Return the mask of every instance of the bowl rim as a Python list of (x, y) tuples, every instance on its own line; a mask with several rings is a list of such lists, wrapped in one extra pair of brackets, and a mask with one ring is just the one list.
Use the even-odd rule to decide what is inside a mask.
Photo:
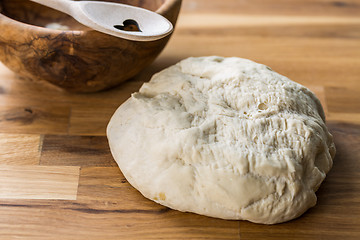
[[(88, 29), (90, 30), (63, 30), (51, 29), (44, 27), (22, 22), (14, 19), (7, 16), (2, 13), (0, 13), (0, 22), (4, 21), (14, 26), (25, 27), (32, 30), (31, 31), (37, 32), (43, 34), (51, 34), (58, 33), (76, 35), (84, 35), (91, 32), (96, 32), (96, 30)], [(155, 12), (161, 15), (165, 15), (172, 7), (177, 5), (178, 3), (182, 1), (183, 0), (165, 0), (164, 2)]]

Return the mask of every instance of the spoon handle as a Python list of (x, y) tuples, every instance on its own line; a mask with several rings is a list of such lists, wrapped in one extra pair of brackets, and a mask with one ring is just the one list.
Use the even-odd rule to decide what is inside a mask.
[(60, 11), (65, 13), (71, 15), (71, 10), (73, 5), (73, 1), (69, 0), (31, 0), (29, 1), (35, 2)]

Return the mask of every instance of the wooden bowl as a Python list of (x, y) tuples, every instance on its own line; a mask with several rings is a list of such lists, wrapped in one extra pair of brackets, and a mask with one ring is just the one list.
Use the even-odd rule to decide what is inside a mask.
[[(23, 77), (35, 81), (46, 81), (69, 91), (78, 92), (95, 92), (112, 87), (134, 76), (155, 59), (169, 40), (170, 36), (159, 40), (148, 42), (140, 42), (121, 39), (92, 30), (78, 23), (69, 16), (57, 11), (26, 0), (0, 0), (0, 60), (13, 71)], [(167, 18), (175, 26), (182, 0), (116, 0), (110, 2), (117, 2), (142, 7), (156, 12)], [(50, 23), (57, 23), (68, 26), (69, 30), (54, 30), (45, 27)]]

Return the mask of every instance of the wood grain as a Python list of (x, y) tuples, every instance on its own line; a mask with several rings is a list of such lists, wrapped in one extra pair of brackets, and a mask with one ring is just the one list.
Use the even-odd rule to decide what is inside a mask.
[(173, 239), (177, 240), (184, 239), (239, 239), (239, 230), (237, 221), (225, 221), (192, 214), (186, 214), (164, 208), (160, 208), (148, 210), (132, 209), (124, 210), (121, 202), (114, 203), (106, 202), (84, 202), (62, 201), (33, 201), (26, 201), (16, 202), (1, 201), (0, 206), (2, 210), (0, 217), (0, 239), (12, 239), (17, 238), (38, 239), (58, 239), (60, 235), (62, 239)]
[(209, 29), (218, 28), (222, 29), (226, 26), (225, 30), (233, 29), (237, 27), (243, 27), (250, 28), (262, 26), (269, 26), (273, 27), (284, 26), (318, 25), (335, 25), (339, 26), (348, 25), (358, 25), (360, 21), (358, 17), (315, 16), (288, 16), (256, 15), (247, 16), (249, 15), (229, 14), (216, 14), (212, 13), (204, 14), (183, 14), (179, 20), (179, 29), (200, 29), (203, 31)]
[(234, 13), (242, 14), (261, 15), (271, 14), (272, 15), (285, 15), (316, 16), (320, 15), (335, 16), (358, 16), (360, 9), (360, 3), (356, 0), (343, 0), (333, 1), (329, 0), (325, 1), (321, 0), (294, 0), (290, 1), (286, 0), (252, 0), (251, 2), (234, 0), (218, 1), (214, 1), (210, 4), (208, 4), (208, 0), (197, 0), (195, 1), (184, 1), (183, 8), (186, 12), (195, 13), (203, 12), (208, 13), (208, 12)]
[[(49, 85), (40, 85), (18, 77), (0, 63), (0, 200), (0, 239), (79, 239), (282, 239), (360, 239), (360, 97), (360, 3), (356, 0), (292, 0), (262, 0), (246, 1), (184, 0), (177, 27), (171, 40), (157, 60), (135, 77), (110, 90), (89, 94), (77, 94), (61, 91)], [(203, 55), (234, 56), (248, 58), (267, 65), (276, 71), (308, 87), (318, 96), (325, 110), (328, 128), (333, 135), (337, 150), (334, 166), (317, 192), (318, 204), (296, 220), (281, 224), (268, 226), (241, 221), (227, 221), (171, 210), (146, 199), (127, 182), (111, 156), (105, 134), (106, 126), (113, 112), (124, 101), (155, 73), (187, 57)], [(33, 199), (40, 195), (43, 199)]]
[(94, 105), (87, 105), (83, 104), (79, 106), (78, 105), (72, 106), (72, 113), (70, 121), (69, 133), (75, 135), (97, 135), (102, 136), (106, 134), (106, 127), (108, 122), (118, 106), (112, 105), (114, 106), (105, 105), (94, 107)]
[[(341, 87), (327, 87), (326, 92), (326, 100), (329, 104), (330, 108), (329, 109), (330, 112), (335, 113), (352, 113), (359, 114), (360, 112), (360, 91), (357, 89), (352, 89)], [(345, 108), (343, 107), (346, 106)]]
[(24, 134), (6, 134), (0, 133), (0, 165), (38, 165), (40, 157), (41, 149), (41, 135), (37, 135), (33, 134), (34, 135)]
[(43, 139), (40, 164), (42, 165), (65, 166), (117, 166), (110, 153), (107, 138), (103, 136), (68, 136), (50, 135), (46, 135)]
[(41, 133), (49, 133), (66, 134), (68, 130), (70, 111), (69, 105), (57, 103), (44, 104), (44, 100), (40, 101), (19, 97), (11, 97), (7, 96), (5, 97), (0, 95), (0, 132), (17, 133), (30, 133), (34, 134)]
[(0, 198), (9, 199), (53, 199), (76, 200), (79, 175), (79, 167), (74, 167), (66, 166), (62, 167), (56, 166), (18, 166), (2, 165), (0, 168)]

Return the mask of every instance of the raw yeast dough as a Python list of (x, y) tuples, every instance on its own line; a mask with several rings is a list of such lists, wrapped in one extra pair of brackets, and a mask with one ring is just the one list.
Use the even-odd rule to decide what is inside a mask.
[(259, 223), (272, 224), (287, 221), (297, 217), (316, 204), (316, 192), (332, 165), (332, 160), (335, 154), (335, 148), (332, 138), (325, 125), (324, 113), (319, 101), (310, 90), (273, 71), (268, 67), (242, 58), (201, 57), (186, 59), (154, 75), (149, 83), (145, 83), (138, 93), (134, 93), (128, 100), (117, 109), (108, 126), (107, 133), (111, 151), (122, 172), (128, 181), (146, 197), (156, 202), (177, 210), (196, 213), (226, 219), (242, 219)]

